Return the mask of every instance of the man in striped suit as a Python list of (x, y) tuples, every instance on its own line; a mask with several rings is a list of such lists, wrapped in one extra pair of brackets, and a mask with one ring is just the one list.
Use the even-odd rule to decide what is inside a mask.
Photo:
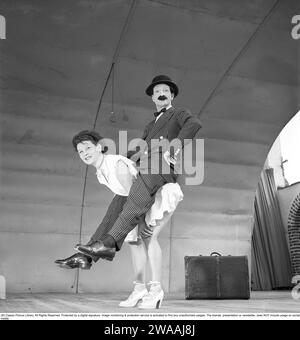
[[(107, 228), (111, 221), (107, 221), (108, 225), (102, 225), (98, 233), (99, 239), (95, 240), (94, 234), (93, 241), (86, 245), (78, 245), (74, 248), (79, 252), (88, 256), (96, 260), (100, 258), (111, 260), (114, 258), (116, 250), (120, 248), (120, 243), (126, 236), (139, 222), (150, 208), (154, 202), (156, 193), (165, 183), (175, 183), (177, 179), (176, 168), (176, 157), (180, 154), (185, 143), (184, 141), (193, 139), (201, 127), (201, 122), (186, 109), (179, 109), (172, 107), (172, 100), (178, 95), (179, 91), (178, 87), (169, 77), (161, 75), (154, 78), (152, 82), (146, 89), (146, 94), (151, 97), (157, 108), (154, 119), (147, 125), (143, 135), (143, 139), (146, 143), (137, 153), (133, 153), (131, 159), (137, 162), (139, 173), (131, 188), (129, 195), (123, 207), (114, 208), (114, 215), (112, 228)], [(176, 140), (176, 150), (164, 150), (161, 143), (153, 143), (153, 141), (160, 141), (165, 140), (169, 142)], [(106, 229), (106, 234), (100, 231)], [(119, 214), (116, 214), (119, 208)]]

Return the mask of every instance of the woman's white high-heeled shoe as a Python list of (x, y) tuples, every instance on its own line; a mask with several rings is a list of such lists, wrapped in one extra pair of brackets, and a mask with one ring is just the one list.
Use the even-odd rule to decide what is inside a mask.
[(140, 305), (139, 304), (139, 309), (158, 309), (161, 307), (162, 301), (164, 297), (164, 291), (163, 291), (159, 282), (150, 282), (150, 288), (149, 292), (143, 299)]
[(148, 291), (145, 284), (134, 282), (135, 286), (133, 291), (127, 299), (128, 300), (122, 301), (119, 305), (120, 307), (131, 308), (135, 307), (148, 293)]

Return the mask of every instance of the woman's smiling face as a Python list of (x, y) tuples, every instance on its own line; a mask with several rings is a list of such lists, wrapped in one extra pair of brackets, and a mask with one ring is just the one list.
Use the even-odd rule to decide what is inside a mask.
[(83, 162), (87, 165), (89, 165), (96, 164), (101, 154), (102, 148), (100, 144), (96, 145), (94, 144), (90, 141), (85, 141), (77, 145), (77, 149), (79, 156)]

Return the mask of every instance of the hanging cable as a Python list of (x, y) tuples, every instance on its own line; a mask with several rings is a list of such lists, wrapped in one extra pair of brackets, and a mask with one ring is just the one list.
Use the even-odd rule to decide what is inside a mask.
[(115, 66), (119, 58), (120, 50), (125, 37), (127, 33), (131, 23), (137, 7), (139, 2), (139, 0), (132, 0), (132, 3), (127, 17), (124, 25), (117, 45), (112, 59), (112, 63), (109, 72), (103, 89), (101, 94), (98, 106), (96, 115), (94, 121), (93, 128), (95, 128), (97, 123), (101, 108), (104, 96), (106, 92), (107, 87), (112, 74), (113, 74)]
[(112, 77), (111, 75), (112, 81), (112, 85), (111, 102), (111, 111), (110, 122), (115, 123), (116, 123), (117, 120), (116, 115), (114, 111), (114, 90), (115, 74), (115, 67), (113, 67), (112, 72)]
[(281, 0), (277, 0), (272, 6), (261, 22), (237, 55), (233, 60), (222, 76), (220, 78), (210, 94), (209, 95), (202, 106), (197, 116), (200, 117), (206, 109), (223, 83), (230, 73), (235, 66), (246, 52), (248, 49), (252, 41), (256, 38), (258, 34), (261, 30), (279, 5)]
[(100, 97), (99, 103), (98, 105), (96, 114), (93, 125), (93, 129), (95, 129), (97, 123), (101, 108), (104, 96), (106, 92), (107, 87), (109, 83), (110, 78), (115, 66), (115, 63), (112, 63), (110, 68), (109, 73), (106, 80), (103, 90)]

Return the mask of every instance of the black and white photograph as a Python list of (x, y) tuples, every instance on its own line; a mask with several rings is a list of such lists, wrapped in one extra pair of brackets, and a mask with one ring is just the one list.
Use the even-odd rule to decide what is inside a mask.
[[(272, 320), (300, 319), (300, 0), (0, 0), (0, 320), (106, 320), (100, 335), (160, 335), (199, 336), (199, 320)], [(136, 320), (152, 322), (151, 326), (129, 326)]]

